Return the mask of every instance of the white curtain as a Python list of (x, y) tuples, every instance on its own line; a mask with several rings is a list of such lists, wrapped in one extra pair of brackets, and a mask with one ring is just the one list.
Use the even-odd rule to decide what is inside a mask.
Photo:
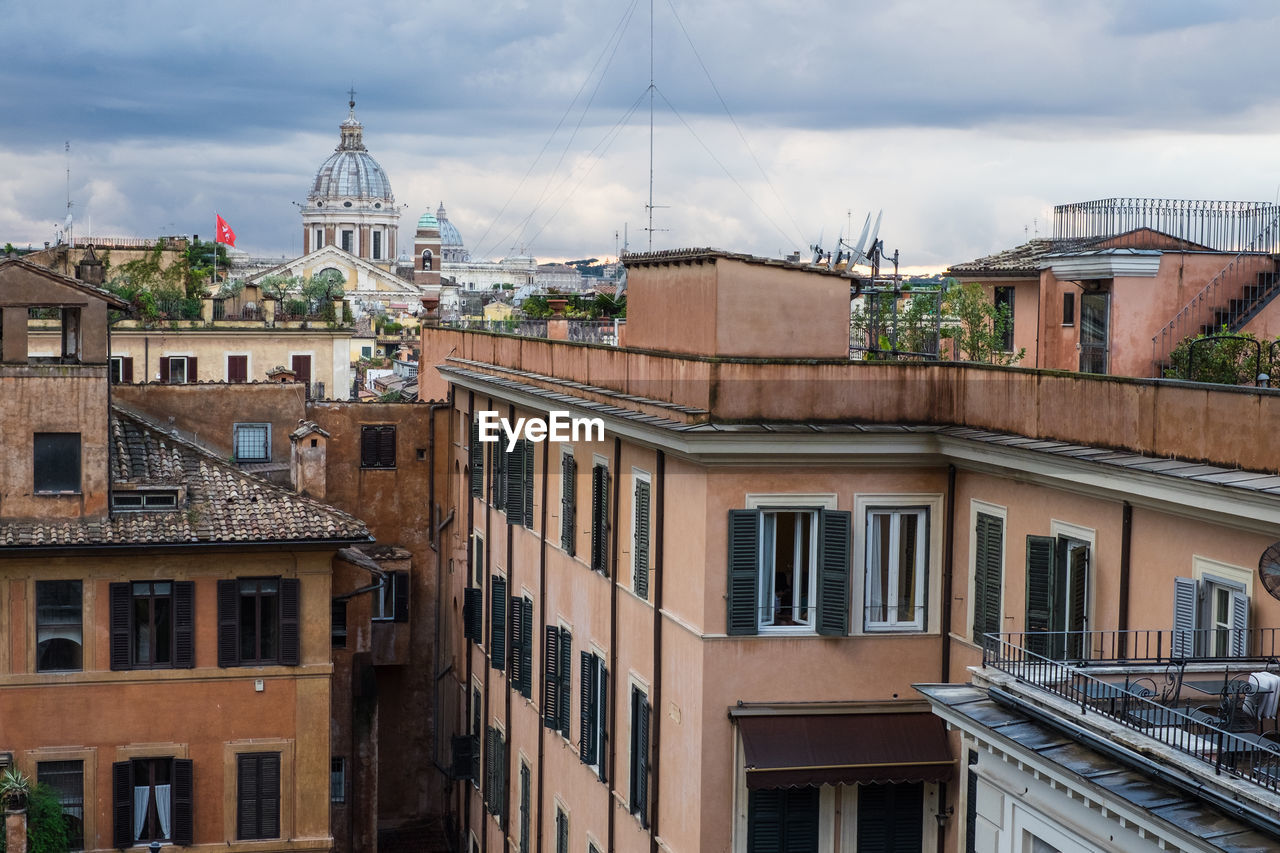
[(133, 817), (134, 827), (133, 840), (140, 840), (147, 814), (149, 801), (150, 786), (135, 786), (134, 791)]
[(170, 794), (171, 786), (167, 784), (155, 785), (157, 811), (159, 819), (162, 836), (166, 840), (171, 837), (170, 829), (171, 801)]

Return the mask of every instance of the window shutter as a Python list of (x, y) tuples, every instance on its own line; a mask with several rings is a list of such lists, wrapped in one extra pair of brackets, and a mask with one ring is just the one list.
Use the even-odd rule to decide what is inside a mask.
[(505, 740), (501, 732), (496, 732), (495, 805), (495, 812), (503, 829), (506, 827), (507, 779), (507, 772), (508, 760)]
[(131, 668), (131, 636), (130, 625), (132, 610), (131, 592), (129, 583), (111, 583), (109, 589), (110, 627), (110, 669), (115, 670), (127, 670)]
[(179, 581), (174, 584), (173, 604), (174, 608), (174, 647), (173, 664), (175, 668), (194, 668), (194, 583), (190, 581)]
[(238, 582), (233, 579), (219, 579), (217, 585), (218, 667), (231, 667), (239, 665), (239, 605)]
[(576, 459), (571, 455), (564, 455), (562, 461), (561, 547), (572, 557), (576, 554)]
[(469, 461), (470, 493), (471, 497), (483, 497), (484, 472), (483, 459), (483, 448), (479, 438), (479, 425), (473, 414), (470, 429), (468, 456)]
[(396, 468), (396, 438), (397, 432), (395, 426), (383, 426), (376, 428), (375, 433), (377, 440), (377, 466), (383, 468)]
[(474, 735), (453, 735), (450, 740), (452, 761), (451, 759), (450, 777), (455, 780), (474, 780), (473, 758), (474, 754), (473, 748), (479, 745)]
[(557, 810), (556, 817), (556, 845), (557, 853), (568, 853), (568, 817), (561, 811)]
[(524, 508), (523, 525), (531, 530), (534, 526), (534, 444), (525, 440), (523, 450), (524, 461), (523, 468)]
[(568, 629), (560, 629), (560, 640), (558, 652), (559, 680), (559, 731), (566, 739), (570, 739), (571, 700), (572, 636)]
[(580, 706), (580, 760), (586, 764), (594, 764), (596, 759), (594, 722), (595, 718), (595, 668), (594, 655), (584, 650), (581, 654)]
[(521, 598), (512, 596), (510, 600), (511, 639), (510, 687), (520, 692), (525, 675), (524, 662), (524, 611)]
[(410, 594), (409, 573), (405, 571), (395, 571), (392, 574), (393, 584), (394, 622), (405, 623), (409, 621), (409, 604)]
[(131, 383), (134, 381), (133, 366), (133, 357), (121, 357), (121, 378), (123, 383)]
[(1231, 595), (1231, 618), (1230, 651), (1231, 656), (1243, 656), (1248, 655), (1249, 599), (1246, 594), (1232, 590)]
[(132, 846), (134, 838), (132, 815), (133, 809), (133, 793), (132, 762), (125, 761), (112, 763), (112, 772), (113, 846), (122, 850)]
[(650, 482), (637, 479), (635, 487), (635, 540), (633, 546), (634, 571), (633, 588), (637, 596), (643, 599), (648, 600), (649, 576), (650, 508)]
[(1053, 631), (1056, 541), (1051, 537), (1029, 535), (1027, 539), (1026, 578), (1027, 593), (1026, 598), (1025, 646), (1028, 651), (1041, 656), (1051, 656), (1052, 646), (1049, 637), (1033, 635)]
[(998, 517), (978, 512), (974, 535), (976, 539), (973, 614), (973, 641), (980, 645), (984, 644), (984, 635), (988, 633), (999, 633), (1002, 580), (1003, 520)]
[(820, 517), (820, 548), (817, 629), (819, 634), (829, 636), (847, 636), (849, 628), (849, 591), (851, 524), (851, 513), (847, 511), (822, 511)]
[(198, 374), (197, 357), (189, 355), (186, 359), (186, 383), (195, 384), (198, 380)]
[(280, 806), (280, 755), (278, 753), (262, 754), (260, 761), (260, 838), (278, 838), (280, 834), (279, 818)]
[(159, 365), (160, 383), (168, 383), (170, 380), (170, 359), (167, 357), (162, 357), (159, 361)]
[(601, 782), (607, 782), (606, 765), (607, 747), (609, 735), (608, 690), (609, 672), (602, 659), (599, 666), (598, 677), (599, 683), (595, 692), (594, 703), (598, 704), (595, 718), (599, 720), (598, 733), (595, 746), (598, 770), (598, 777)]
[(466, 587), (464, 591), (463, 617), (465, 638), (477, 644), (482, 641), (482, 621), (483, 591), (480, 587)]
[(254, 839), (259, 837), (260, 811), (260, 784), (258, 755), (240, 754), (237, 758), (237, 839)]
[(373, 427), (367, 426), (363, 426), (361, 430), (361, 467), (375, 467), (377, 463), (377, 434)]
[(496, 813), (495, 805), (496, 759), (496, 730), (490, 725), (486, 730), (484, 763), (485, 769), (483, 799), (490, 814)]
[[(781, 851), (783, 842), (782, 819), (782, 800), (786, 789), (752, 789), (748, 795), (748, 853), (764, 853), (764, 851)], [(859, 821), (859, 849), (874, 849), (861, 847), (861, 821)], [(867, 786), (860, 786), (859, 793), (866, 790)]]
[(504, 452), (506, 473), (505, 485), (505, 506), (508, 524), (515, 525), (523, 523), (524, 506), (523, 467), (524, 456), (523, 449), (523, 439), (516, 441), (515, 447), (509, 452)]
[(300, 662), (300, 581), (296, 578), (281, 578), (280, 586), (280, 664), (288, 666), (297, 666)]
[(758, 627), (759, 544), (760, 514), (755, 510), (729, 510), (728, 533), (727, 634), (732, 635), (752, 635), (757, 633)]
[(1089, 551), (1087, 547), (1068, 548), (1066, 541), (1060, 540), (1060, 558), (1058, 564), (1060, 572), (1067, 571), (1068, 593), (1068, 612), (1062, 628), (1067, 632), (1072, 632), (1063, 637), (1066, 642), (1065, 655), (1071, 659), (1082, 659), (1088, 655), (1086, 637), (1083, 633), (1087, 628), (1087, 612), (1089, 564)]
[(648, 783), (650, 740), (650, 707), (647, 696), (637, 690), (638, 695), (637, 718), (637, 744), (632, 758), (634, 769), (635, 788), (633, 792), (633, 802), (638, 813), (643, 827), (647, 828), (649, 824), (648, 815), (648, 804), (649, 800)]
[(591, 565), (592, 569), (608, 576), (609, 500), (609, 488), (610, 478), (608, 468), (600, 464), (593, 466), (592, 527), (592, 542)]
[(528, 853), (530, 845), (531, 779), (531, 774), (528, 765), (522, 762), (520, 766), (520, 824), (519, 847), (520, 853)]
[(1174, 604), (1173, 627), (1170, 650), (1171, 656), (1179, 658), (1188, 658), (1194, 656), (1196, 647), (1196, 614), (1199, 597), (1198, 581), (1191, 578), (1174, 577)]
[(977, 801), (978, 776), (974, 769), (978, 761), (978, 752), (969, 749), (967, 758), (966, 813), (965, 842), (965, 853), (976, 853)]
[(543, 721), (546, 728), (555, 729), (559, 728), (559, 670), (558, 661), (559, 639), (559, 629), (554, 626), (545, 626), (543, 713)]
[(523, 612), (522, 633), (522, 678), (518, 690), (526, 698), (531, 698), (532, 648), (532, 632), (533, 620), (532, 601), (524, 597), (521, 602), (521, 608)]
[(506, 630), (507, 584), (504, 578), (494, 576), (492, 580), (490, 626), (490, 659), (492, 668), (501, 671), (506, 668), (506, 649), (507, 645)]
[(181, 846), (192, 846), (194, 833), (193, 806), (193, 762), (188, 759), (175, 759), (173, 761), (172, 784), (172, 837), (175, 844)]

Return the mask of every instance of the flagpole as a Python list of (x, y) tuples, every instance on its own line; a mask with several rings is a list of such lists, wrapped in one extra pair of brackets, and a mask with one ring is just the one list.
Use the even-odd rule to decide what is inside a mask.
[(211, 283), (211, 290), (216, 289), (217, 263), (218, 228), (215, 220), (215, 234), (213, 260), (213, 279)]

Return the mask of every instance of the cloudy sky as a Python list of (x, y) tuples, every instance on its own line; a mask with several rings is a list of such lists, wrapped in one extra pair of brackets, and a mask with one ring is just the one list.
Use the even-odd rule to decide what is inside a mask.
[[(299, 211), (316, 169), (335, 147), (352, 85), (369, 150), (384, 168), (404, 209), (403, 246), (419, 213), (443, 201), (474, 256), (497, 258), (521, 248), (541, 258), (611, 257), (625, 225), (633, 251), (645, 248), (649, 170), (649, 4), (643, 0), (373, 0), (284, 4), (229, 0), (192, 6), (121, 0), (5, 4), (3, 76), (5, 114), (0, 136), (0, 240), (40, 245), (66, 216), (66, 140), (72, 144), (70, 192), (80, 235), (212, 234), (215, 210), (236, 228), (239, 247), (259, 257), (300, 251)], [(1119, 195), (1274, 201), (1280, 194), (1280, 90), (1271, 74), (1280, 33), (1280, 6), (1263, 0), (1077, 0), (914, 0), (654, 0), (654, 165), (654, 249), (705, 245), (773, 257), (860, 226), (868, 211), (884, 210), (881, 238), (912, 268), (940, 268), (1045, 234), (1053, 204)]]

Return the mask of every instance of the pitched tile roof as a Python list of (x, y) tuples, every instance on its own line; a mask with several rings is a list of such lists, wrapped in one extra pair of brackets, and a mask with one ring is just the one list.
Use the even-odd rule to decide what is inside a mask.
[(172, 511), (114, 511), (108, 518), (93, 520), (21, 520), (0, 522), (0, 548), (195, 544), (357, 542), (372, 539), (364, 523), (344, 512), (244, 472), (196, 444), (166, 432), (137, 413), (114, 405), (111, 420), (111, 478), (116, 487), (166, 487), (179, 491), (179, 509)]
[(1009, 276), (1020, 275), (1038, 276), (1039, 264), (1042, 258), (1061, 247), (1054, 240), (1039, 238), (1009, 249), (974, 260), (953, 265), (947, 271), (947, 275), (968, 276), (977, 274)]

